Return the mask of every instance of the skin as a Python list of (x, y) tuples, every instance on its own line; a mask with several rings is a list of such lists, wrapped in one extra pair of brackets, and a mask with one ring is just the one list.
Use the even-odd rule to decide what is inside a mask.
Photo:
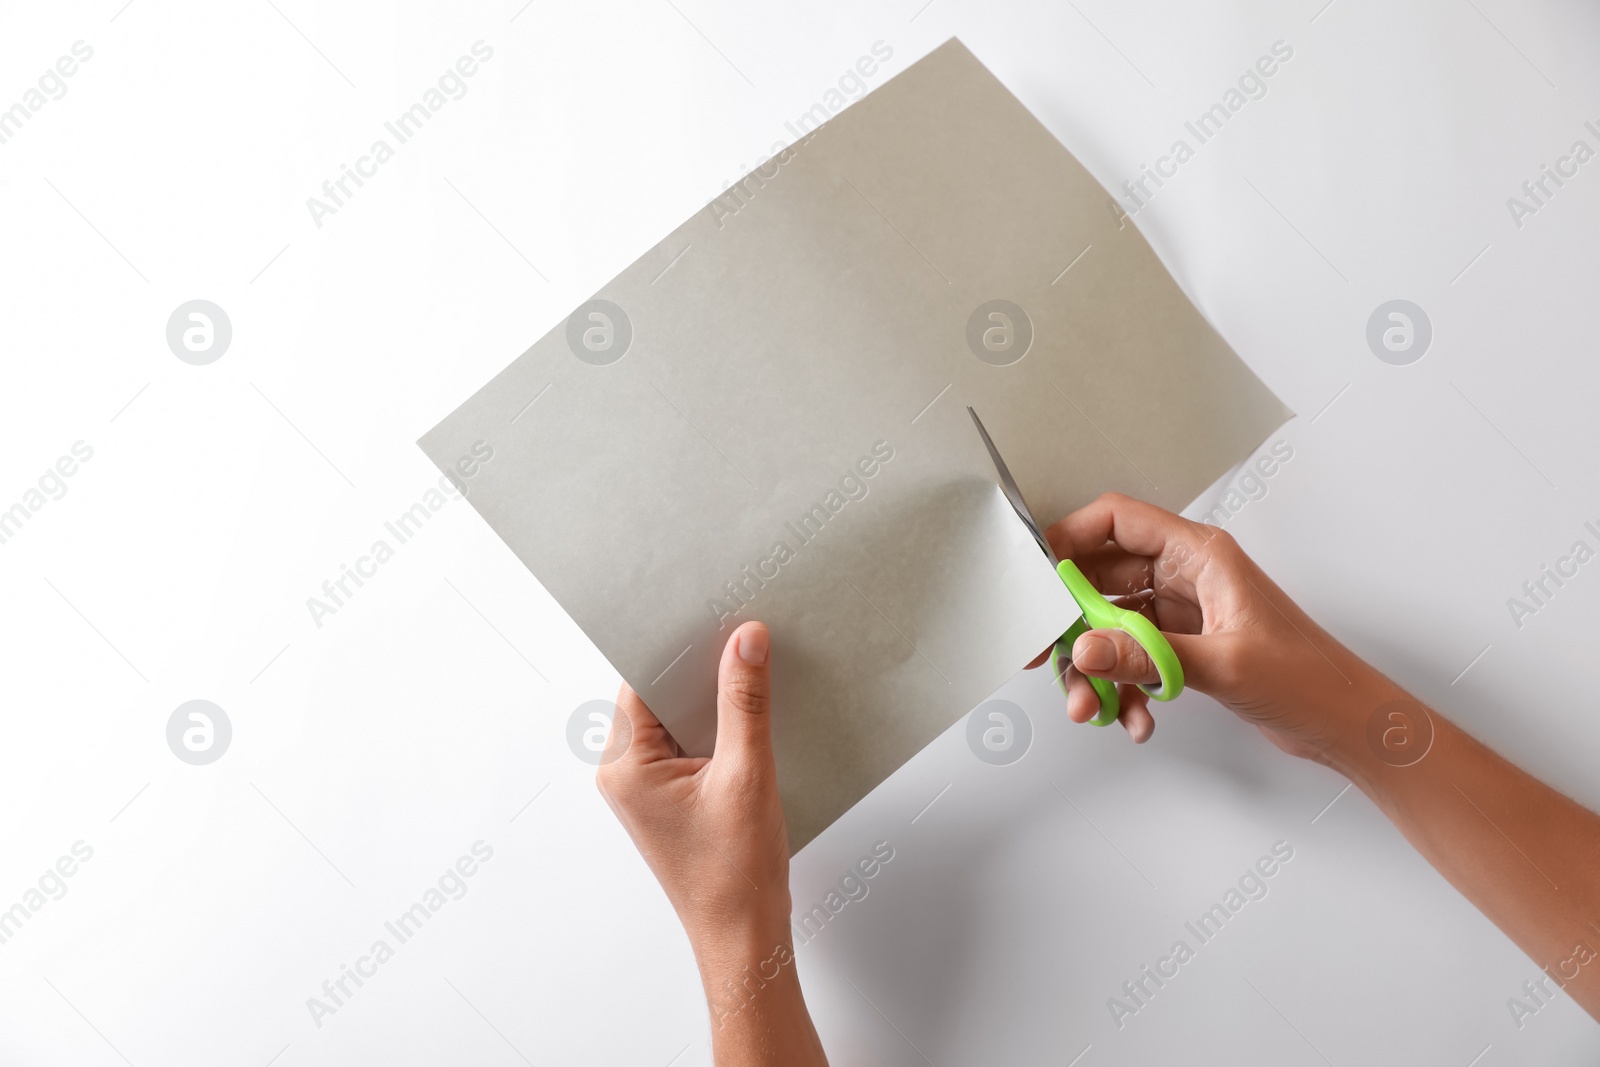
[[(1334, 768), (1366, 793), (1428, 861), (1545, 971), (1538, 1002), (1524, 992), (1523, 1003), (1540, 1008), (1560, 988), (1600, 1020), (1600, 817), (1507, 762), (1338, 643), (1271, 581), (1226, 532), (1113, 493), (1064, 518), (1046, 533), (1059, 558), (1072, 558), (1097, 589), (1145, 612), (1164, 632), (1183, 664), (1187, 687), (1206, 693), (1252, 724), (1285, 753)], [(662, 884), (689, 934), (710, 1005), (717, 1064), (820, 1064), (826, 1062), (803, 1000), (790, 956), (788, 850), (771, 749), (768, 634), (760, 623), (746, 623), (729, 639), (719, 674), (717, 750), (711, 759), (686, 759), (634, 692), (623, 686), (611, 745), (623, 754), (600, 769), (599, 786)], [(1120, 683), (1122, 724), (1135, 744), (1149, 740), (1156, 722), (1140, 684), (1159, 681), (1140, 645), (1118, 631), (1090, 631), (1077, 640), (1068, 674), (1068, 718), (1083, 724), (1098, 710), (1086, 673)]]
[(790, 929), (789, 850), (772, 749), (770, 713), (770, 638), (763, 623), (745, 623), (730, 636), (719, 665), (716, 744), (712, 758), (688, 758), (634, 691), (624, 684), (596, 784), (663, 887), (689, 937), (711, 1014), (715, 1063), (745, 1065), (825, 1065), (827, 1061), (806, 1008), (795, 967)]

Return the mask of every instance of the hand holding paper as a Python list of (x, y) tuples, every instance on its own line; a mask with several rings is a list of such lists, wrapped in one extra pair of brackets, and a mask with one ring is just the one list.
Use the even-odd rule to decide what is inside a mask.
[(624, 683), (618, 698), (618, 710), (596, 779), (599, 789), (653, 871), (675, 909), (693, 947), (713, 1020), (713, 1039), (718, 1062), (759, 1063), (763, 1051), (784, 1050), (783, 1064), (826, 1064), (821, 1047), (801, 996), (790, 931), (789, 852), (771, 739), (771, 639), (764, 624), (753, 622), (738, 627), (723, 649), (717, 682), (717, 748), (710, 758), (685, 756), (640, 697)]

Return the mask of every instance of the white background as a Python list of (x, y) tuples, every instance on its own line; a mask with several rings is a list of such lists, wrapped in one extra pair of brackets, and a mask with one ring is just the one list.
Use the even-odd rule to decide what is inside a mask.
[[(1495, 0), (1148, 3), (834, 2), (769, 13), (708, 0), (359, 5), (98, 0), (0, 7), (0, 107), (10, 107), (79, 39), (94, 55), (0, 150), (0, 509), (16, 503), (80, 439), (94, 455), (0, 550), (4, 705), (0, 766), (0, 909), (14, 904), (80, 839), (94, 854), (0, 951), (0, 1061), (10, 1064), (708, 1064), (710, 1038), (690, 954), (667, 904), (564, 740), (572, 709), (616, 690), (609, 666), (465, 503), (451, 502), (319, 629), (305, 606), (437, 480), (413, 440), (625, 265), (762, 158), (877, 40), (894, 50), (873, 86), (956, 34), (1111, 188), (1136, 175), (1279, 39), (1295, 54), (1135, 219), (1198, 305), (1298, 417), (1281, 432), (1295, 456), (1227, 527), (1338, 637), (1501, 750), (1592, 806), (1598, 803), (1594, 646), (1600, 631), (1600, 562), (1517, 628), (1505, 602), (1600, 519), (1594, 472), (1600, 161), (1590, 163), (1519, 229), (1505, 202), (1600, 119), (1600, 18), (1588, 4)], [(807, 909), (877, 840), (896, 857), (799, 957), (824, 1044), (839, 1064), (1558, 1064), (1595, 1062), (1600, 1032), (1565, 996), (1516, 1028), (1505, 1001), (1539, 970), (1416, 857), (1367, 800), (1327, 770), (1291, 761), (1200, 695), (1165, 708), (1151, 745), (1067, 723), (1046, 678), (1030, 675), (1003, 690), (1033, 718), (1033, 749), (1009, 768), (980, 764), (955, 727), (796, 858), (794, 902)], [(1296, 850), (1270, 887), (1119, 1031), (1105, 1004), (1278, 840)], [(495, 50), (467, 87), (319, 229), (305, 203), (480, 38)], [(454, 900), (319, 1028), (305, 1004), (479, 839), (495, 852)], [(1422, 305), (1436, 336), (1420, 363), (1386, 366), (1365, 345), (1367, 316), (1393, 297)], [(223, 759), (191, 767), (167, 749), (167, 717), (196, 697), (224, 707), (235, 735)], [(234, 340), (210, 366), (180, 363), (164, 339), (169, 314), (196, 297), (226, 309)]]

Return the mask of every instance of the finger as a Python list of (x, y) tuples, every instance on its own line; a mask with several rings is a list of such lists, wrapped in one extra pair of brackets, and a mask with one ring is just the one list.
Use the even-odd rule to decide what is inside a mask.
[(676, 744), (664, 727), (631, 687), (624, 682), (620, 688), (616, 703), (616, 710), (601, 758), (601, 765), (605, 766), (625, 757), (636, 763), (672, 758), (679, 754)]
[(1121, 683), (1139, 683), (1154, 684), (1160, 682), (1160, 675), (1143, 646), (1129, 634), (1119, 630), (1098, 629), (1083, 634), (1075, 641), (1072, 652), (1074, 666), (1086, 673)]
[(1136, 593), (1108, 598), (1113, 605), (1142, 614), (1153, 622), (1157, 622), (1156, 600), (1157, 596), (1155, 590), (1147, 589)]
[(1100, 696), (1093, 688), (1088, 678), (1076, 669), (1069, 667), (1065, 676), (1067, 680), (1067, 713), (1070, 721), (1080, 724), (1086, 723), (1100, 713)]
[(1074, 561), (1093, 587), (1115, 603), (1120, 597), (1156, 595), (1161, 607), (1148, 603), (1140, 605), (1142, 611), (1154, 619), (1159, 615), (1162, 628), (1198, 632), (1202, 622), (1196, 585), (1209, 557), (1205, 541), (1200, 548), (1191, 548), (1188, 542), (1176, 542), (1167, 555), (1157, 559), (1132, 554), (1111, 543), (1079, 554)]
[(1131, 553), (1115, 545), (1106, 545), (1099, 548), (1083, 551), (1073, 558), (1080, 570), (1095, 588), (1108, 598), (1142, 592), (1156, 588), (1155, 559)]
[(739, 627), (727, 642), (720, 662), (717, 699), (718, 730), (713, 759), (739, 761), (749, 757), (771, 760), (770, 690), (770, 635), (766, 625), (751, 621)]
[[(1159, 594), (1155, 589), (1148, 587), (1116, 596), (1108, 594), (1108, 598), (1114, 606), (1138, 612), (1162, 629), (1169, 625), (1181, 628), (1192, 624), (1183, 611), (1184, 604), (1179, 601), (1176, 612), (1169, 606), (1165, 616), (1158, 609)], [(1044, 650), (1026, 665), (1025, 669), (1032, 670), (1042, 665), (1049, 659), (1054, 645)], [(1193, 629), (1199, 630), (1201, 619), (1195, 618), (1192, 622)]]
[(1148, 697), (1143, 690), (1134, 685), (1120, 685), (1119, 690), (1121, 705), (1119, 721), (1135, 744), (1142, 744), (1149, 740), (1155, 730), (1155, 721), (1148, 703)]
[(1111, 542), (1136, 556), (1161, 557), (1171, 544), (1192, 538), (1192, 524), (1172, 512), (1121, 494), (1108, 493), (1062, 519), (1047, 531), (1047, 536), (1061, 557), (1069, 558)]
[[(1232, 633), (1194, 634), (1162, 631), (1183, 667), (1184, 686), (1226, 700), (1238, 688), (1239, 680), (1235, 666), (1241, 659), (1235, 649), (1238, 639)], [(1080, 636), (1073, 647), (1073, 669), (1122, 683), (1157, 684), (1161, 678), (1145, 649), (1130, 635), (1116, 630), (1094, 630)]]

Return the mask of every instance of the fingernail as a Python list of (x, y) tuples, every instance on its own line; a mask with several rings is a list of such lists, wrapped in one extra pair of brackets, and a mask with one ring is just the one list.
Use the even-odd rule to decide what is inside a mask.
[(1084, 635), (1075, 643), (1073, 651), (1073, 662), (1081, 669), (1091, 671), (1106, 671), (1115, 666), (1116, 654), (1113, 644), (1105, 638), (1092, 635)]
[(740, 631), (737, 640), (738, 654), (745, 663), (754, 666), (764, 665), (767, 661), (769, 652), (769, 632), (764, 626), (749, 626)]

